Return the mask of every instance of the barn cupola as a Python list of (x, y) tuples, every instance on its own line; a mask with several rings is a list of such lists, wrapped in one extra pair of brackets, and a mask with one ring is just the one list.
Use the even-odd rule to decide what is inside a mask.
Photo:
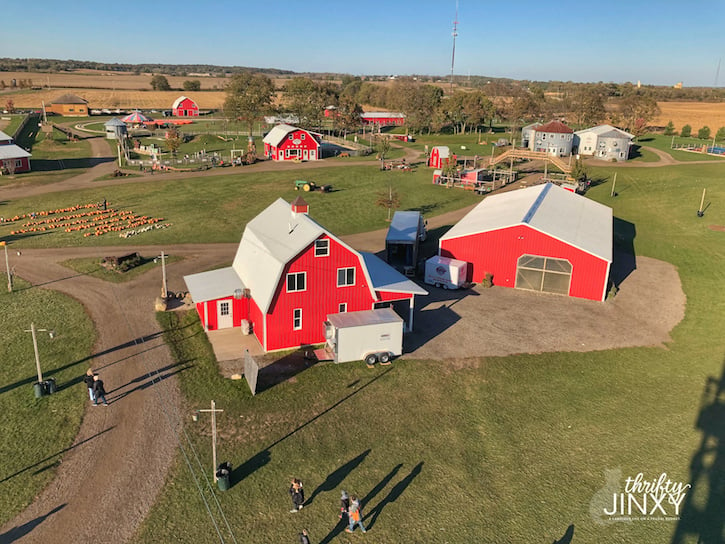
[(293, 217), (295, 217), (299, 214), (303, 214), (308, 215), (309, 211), (309, 206), (307, 202), (299, 195), (291, 204), (291, 209)]

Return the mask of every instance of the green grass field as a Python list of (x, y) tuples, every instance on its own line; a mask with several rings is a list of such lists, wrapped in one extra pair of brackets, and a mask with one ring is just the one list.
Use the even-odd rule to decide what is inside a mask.
[[(0, 273), (0, 329), (3, 333), (0, 348), (0, 410), (3, 416), (0, 420), (0, 483), (0, 524), (4, 523), (24, 509), (42, 489), (52, 481), (61, 458), (74, 441), (81, 422), (85, 402), (88, 398), (87, 389), (81, 379), (89, 365), (88, 361), (95, 338), (93, 325), (78, 302), (51, 290), (36, 288), (30, 289), (28, 284), (16, 278), (13, 294), (6, 291), (7, 276)], [(59, 390), (56, 394), (35, 399), (33, 388), (37, 378), (31, 333), (26, 332), (33, 322), (38, 329), (54, 330), (54, 338), (50, 338), (48, 332), (37, 332), (39, 355), (44, 379), (55, 378)]]
[[(391, 368), (369, 370), (360, 364), (314, 366), (252, 398), (245, 383), (220, 379), (206, 340), (181, 326), (198, 322), (192, 313), (178, 323), (164, 315), (176, 356), (195, 364), (181, 379), (189, 411), (206, 406), (212, 397), (225, 412), (219, 416), (219, 459), (233, 462), (232, 489), (215, 493), (238, 542), (293, 542), (300, 528), (307, 527), (315, 542), (354, 542), (335, 523), (340, 488), (363, 496), (368, 533), (377, 542), (552, 542), (573, 525), (574, 541), (604, 543), (643, 542), (719, 542), (722, 538), (722, 505), (725, 501), (722, 444), (725, 428), (713, 390), (725, 387), (725, 344), (719, 326), (725, 312), (723, 232), (711, 230), (708, 225), (725, 225), (725, 189), (719, 183), (725, 167), (716, 164), (618, 170), (617, 198), (609, 197), (614, 168), (593, 170), (594, 178), (605, 182), (591, 189), (589, 197), (613, 207), (615, 216), (635, 225), (635, 252), (676, 264), (687, 296), (686, 318), (674, 330), (667, 348), (646, 347), (587, 353), (552, 353), (454, 361), (399, 360)], [(692, 485), (679, 520), (607, 523), (589, 510), (608, 498), (605, 476), (607, 470), (620, 470), (623, 479), (641, 472), (653, 479), (665, 471), (671, 479)], [(186, 465), (180, 461), (158, 504), (135, 541), (140, 543), (166, 541), (198, 542), (213, 534), (212, 524)], [(208, 474), (211, 466), (210, 422), (203, 419), (186, 427)], [(301, 477), (313, 504), (291, 516), (286, 488), (291, 477)], [(709, 187), (705, 217), (696, 217), (702, 187)], [(212, 503), (215, 522), (223, 523)]]

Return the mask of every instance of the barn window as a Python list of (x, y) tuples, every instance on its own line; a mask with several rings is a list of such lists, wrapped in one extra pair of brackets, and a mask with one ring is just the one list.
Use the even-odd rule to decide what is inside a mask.
[(355, 285), (355, 267), (350, 267), (348, 268), (341, 268), (337, 270), (337, 285), (338, 287)]
[(517, 267), (516, 288), (568, 295), (572, 271), (572, 264), (567, 260), (548, 257), (529, 255), (523, 255), (518, 260)]
[(301, 133), (300, 136), (300, 140), (305, 140), (305, 136), (307, 136), (303, 133)]
[(315, 254), (314, 252), (315, 257), (329, 256), (329, 240), (325, 239), (315, 240)]
[(347, 312), (347, 303), (340, 303), (338, 306), (338, 313), (343, 313)]
[(298, 157), (300, 156), (301, 150), (299, 149), (287, 149), (286, 152), (286, 157)]
[(287, 292), (297, 292), (306, 290), (306, 272), (300, 272), (298, 273), (293, 273), (287, 274)]
[(221, 316), (229, 316), (230, 314), (230, 306), (229, 302), (220, 302), (220, 308), (219, 312)]
[(293, 140), (293, 134), (289, 134), (288, 136), (288, 140)]
[(22, 160), (16, 158), (15, 163), (16, 168), (18, 168), (22, 167)]
[(298, 308), (293, 310), (293, 330), (301, 330), (302, 328), (302, 308)]

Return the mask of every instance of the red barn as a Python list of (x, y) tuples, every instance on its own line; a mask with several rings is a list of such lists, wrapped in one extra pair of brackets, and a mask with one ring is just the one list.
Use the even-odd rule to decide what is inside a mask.
[(277, 161), (294, 160), (316, 160), (320, 159), (320, 143), (316, 135), (303, 129), (285, 124), (279, 124), (272, 129), (263, 139), (265, 156)]
[(241, 326), (243, 320), (250, 322), (253, 333), (266, 352), (325, 342), (323, 324), (329, 314), (367, 310), (388, 306), (407, 314), (407, 329), (412, 329), (414, 295), (428, 293), (374, 255), (355, 251), (309, 217), (307, 203), (299, 197), (290, 205), (280, 198), (247, 224), (231, 267), (191, 275), (184, 278), (203, 325), (208, 330)]
[(191, 99), (185, 96), (181, 96), (175, 100), (172, 106), (172, 115), (182, 117), (195, 117), (199, 115), (199, 109), (197, 104)]
[(0, 174), (19, 173), (27, 172), (31, 170), (30, 163), (31, 154), (22, 148), (15, 144), (13, 138), (0, 130)]
[(455, 161), (458, 159), (454, 156), (456, 155), (451, 156), (450, 149), (446, 146), (434, 146), (431, 150), (430, 155), (428, 159), (428, 166), (434, 168), (441, 169), (446, 162), (446, 158)]
[(613, 220), (612, 209), (550, 183), (487, 197), (440, 239), (440, 255), (469, 262), (469, 280), (480, 283), (487, 273), (493, 274), (494, 285), (562, 294), (582, 298), (601, 301), (606, 298), (613, 248)]
[(360, 115), (361, 121), (363, 125), (388, 126), (400, 126), (405, 124), (405, 116), (403, 113), (393, 112), (365, 112)]

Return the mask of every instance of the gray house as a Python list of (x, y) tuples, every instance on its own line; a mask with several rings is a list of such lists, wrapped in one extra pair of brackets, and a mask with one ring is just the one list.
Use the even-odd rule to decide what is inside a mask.
[(609, 125), (600, 125), (595, 127), (578, 131), (574, 135), (574, 149), (578, 154), (592, 156), (604, 160), (626, 161), (629, 157), (630, 150), (634, 136), (633, 135)]
[(565, 157), (571, 155), (573, 140), (573, 130), (562, 122), (558, 121), (552, 121), (546, 124), (533, 127), (533, 137), (530, 137), (527, 147), (533, 151), (545, 152), (551, 156)]

